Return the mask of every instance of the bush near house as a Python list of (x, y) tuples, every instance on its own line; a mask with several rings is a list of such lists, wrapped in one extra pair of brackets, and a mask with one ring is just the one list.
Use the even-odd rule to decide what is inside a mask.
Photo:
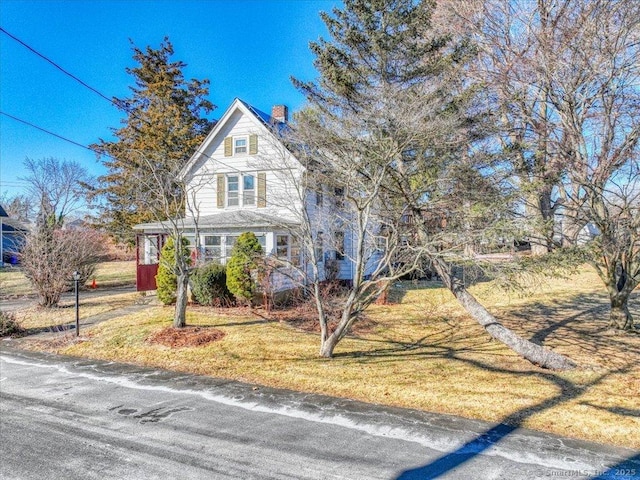
[(258, 259), (263, 253), (262, 248), (255, 234), (251, 232), (245, 232), (239, 236), (226, 267), (226, 272), (227, 278), (226, 283), (230, 292), (241, 302), (250, 303), (257, 291), (257, 283), (252, 274), (258, 270)]
[[(169, 236), (161, 252), (158, 272), (156, 276), (157, 292), (158, 299), (165, 305), (175, 304), (176, 300), (177, 284), (175, 253), (175, 239)], [(183, 248), (182, 252), (188, 264), (191, 262), (190, 253), (188, 249), (189, 242), (184, 236), (181, 240)]]
[(226, 267), (216, 262), (212, 262), (201, 266), (194, 270), (191, 276), (190, 282), (192, 294), (194, 299), (198, 304), (208, 306), (222, 306), (229, 305), (232, 300), (232, 295), (227, 287), (227, 283)]

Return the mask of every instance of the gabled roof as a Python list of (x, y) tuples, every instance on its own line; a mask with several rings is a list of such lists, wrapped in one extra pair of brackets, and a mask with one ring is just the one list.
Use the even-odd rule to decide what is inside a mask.
[(256, 124), (265, 129), (266, 132), (273, 135), (272, 128), (275, 125), (285, 125), (278, 122), (274, 122), (271, 116), (263, 112), (244, 101), (236, 97), (228, 108), (209, 133), (193, 155), (190, 158), (180, 172), (179, 178), (183, 178), (193, 167), (202, 156), (207, 156), (204, 152), (208, 146), (223, 128), (229, 120), (234, 111), (239, 109), (244, 114), (257, 120)]

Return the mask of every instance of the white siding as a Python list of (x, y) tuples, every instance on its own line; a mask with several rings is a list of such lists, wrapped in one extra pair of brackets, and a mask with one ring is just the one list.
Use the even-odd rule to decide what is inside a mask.
[[(299, 164), (252, 114), (247, 115), (239, 107), (230, 116), (215, 136), (204, 146), (203, 153), (186, 177), (189, 206), (185, 213), (187, 217), (210, 215), (233, 209), (247, 209), (287, 219), (296, 219), (301, 206), (296, 179), (300, 178), (302, 168)], [(267, 204), (266, 208), (260, 208), (255, 205), (217, 208), (217, 174), (240, 174), (244, 173), (256, 175), (263, 171), (266, 175), (266, 194)], [(228, 156), (224, 156), (224, 139), (229, 136), (233, 137), (248, 136), (253, 134), (258, 135), (258, 155), (243, 154)], [(256, 178), (256, 197), (258, 187)]]

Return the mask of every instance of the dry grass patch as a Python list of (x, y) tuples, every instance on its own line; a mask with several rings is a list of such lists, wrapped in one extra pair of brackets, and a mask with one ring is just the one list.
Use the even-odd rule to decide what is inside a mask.
[[(61, 301), (58, 307), (50, 308), (45, 308), (37, 306), (31, 306), (20, 309), (15, 312), (16, 318), (24, 329), (38, 330), (58, 327), (75, 322), (75, 300), (66, 299)], [(79, 308), (81, 325), (83, 319), (123, 308), (133, 304), (139, 298), (139, 294), (135, 293), (118, 294), (101, 296), (96, 296), (89, 298), (80, 296)]]
[(26, 295), (33, 294), (34, 292), (29, 282), (19, 268), (13, 267), (0, 268), (0, 297), (6, 297)]
[[(636, 402), (640, 395), (640, 335), (606, 335), (606, 300), (592, 272), (585, 270), (570, 281), (552, 281), (525, 297), (510, 297), (487, 282), (472, 289), (506, 323), (523, 334), (577, 360), (582, 365), (574, 371), (560, 373), (543, 370), (533, 366), (487, 336), (483, 329), (468, 317), (448, 292), (434, 284), (424, 285), (401, 284), (394, 293), (401, 304), (375, 305), (367, 312), (375, 325), (340, 342), (333, 360), (318, 358), (318, 335), (300, 329), (289, 323), (270, 321), (246, 310), (231, 314), (223, 309), (189, 308), (188, 325), (221, 330), (225, 335), (221, 340), (197, 347), (173, 349), (147, 343), (146, 338), (171, 324), (172, 309), (158, 307), (101, 324), (89, 330), (85, 342), (63, 347), (45, 347), (61, 353), (127, 362), (356, 399), (370, 402), (453, 414), (516, 425), (594, 441), (640, 448), (640, 410)], [(637, 296), (633, 299), (634, 313), (640, 315)]]
[[(88, 281), (88, 286), (90, 286), (94, 277), (98, 288), (111, 287), (126, 285), (134, 285), (136, 280), (136, 270), (135, 261), (112, 261), (101, 263), (97, 265), (95, 275)], [(19, 267), (0, 268), (0, 297), (18, 297), (28, 295), (34, 295), (35, 293), (30, 283), (26, 278)]]

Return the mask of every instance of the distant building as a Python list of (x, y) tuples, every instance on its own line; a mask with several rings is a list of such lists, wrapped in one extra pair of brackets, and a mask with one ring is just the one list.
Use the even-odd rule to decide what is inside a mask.
[(18, 263), (18, 253), (24, 242), (25, 236), (28, 232), (28, 228), (20, 222), (9, 217), (5, 209), (0, 204), (0, 266), (5, 266), (6, 264), (13, 265)]

